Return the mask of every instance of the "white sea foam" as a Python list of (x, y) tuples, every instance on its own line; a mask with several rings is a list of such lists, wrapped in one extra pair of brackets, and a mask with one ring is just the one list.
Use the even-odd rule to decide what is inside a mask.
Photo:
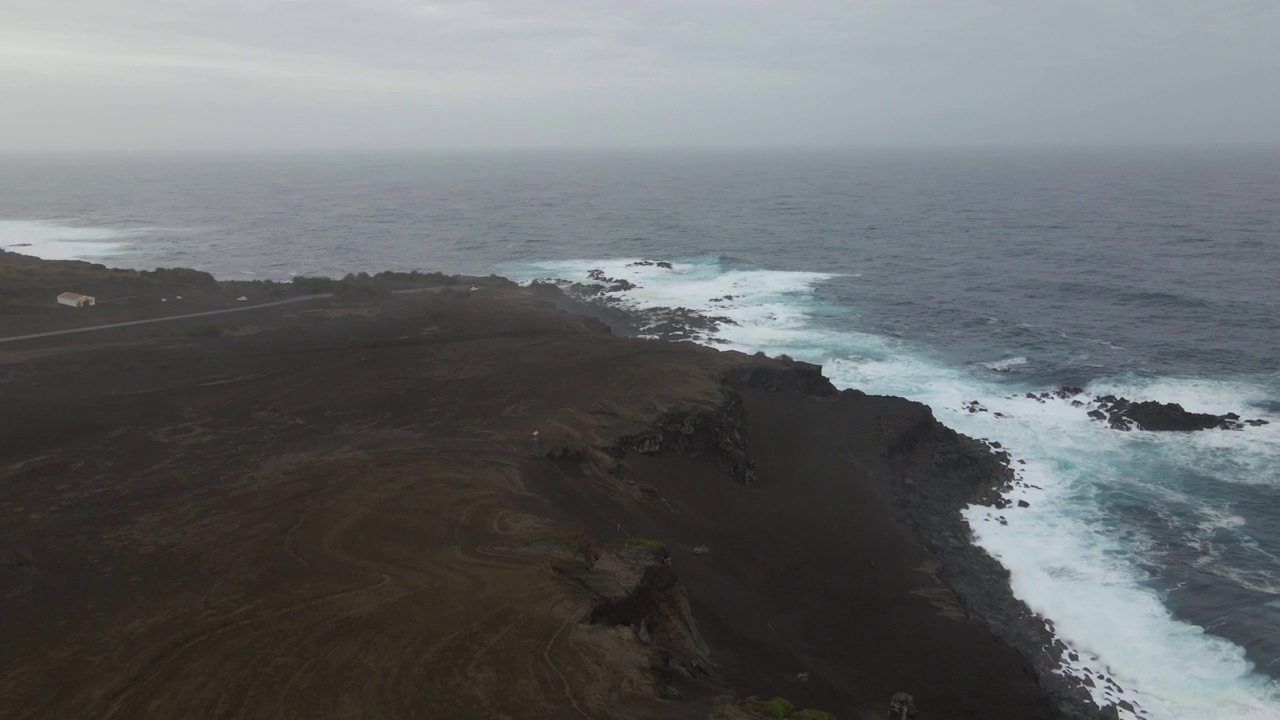
[(103, 228), (72, 227), (44, 221), (0, 220), (0, 249), (50, 260), (90, 260), (120, 255), (131, 245), (133, 240), (147, 232), (143, 230), (125, 231)]
[[(1277, 469), (1265, 465), (1280, 444), (1270, 437), (1270, 426), (1237, 433), (1223, 432), (1188, 434), (1120, 433), (1108, 429), (1065, 401), (1034, 402), (964, 375), (957, 370), (910, 355), (877, 363), (835, 361), (827, 371), (837, 385), (853, 385), (871, 391), (905, 395), (929, 404), (942, 421), (967, 434), (999, 440), (1023, 465), (1017, 465), (1028, 486), (1015, 489), (1013, 499), (1027, 500), (1031, 507), (997, 511), (975, 506), (965, 513), (979, 543), (1011, 570), (1013, 591), (1037, 612), (1055, 621), (1056, 634), (1080, 655), (1072, 674), (1105, 673), (1117, 681), (1123, 692), (1099, 684), (1094, 693), (1100, 702), (1126, 698), (1154, 718), (1280, 718), (1280, 693), (1274, 681), (1256, 674), (1240, 647), (1174, 618), (1147, 583), (1149, 576), (1138, 566), (1151, 540), (1139, 529), (1107, 521), (1102, 488), (1120, 488), (1142, 493), (1160, 485), (1150, 468), (1173, 465), (1202, 472), (1216, 472), (1204, 448), (1219, 446), (1236, 463), (1274, 474)], [(1233, 513), (1216, 510), (1204, 514), (1205, 529), (1241, 530), (1243, 519)], [(964, 399), (980, 401), (990, 412), (973, 414), (959, 410)], [(1093, 394), (1121, 389), (1114, 383), (1087, 388)], [(1189, 400), (1192, 393), (1171, 392), (1172, 398)]]
[[(1000, 434), (1027, 456), (1022, 478), (1039, 489), (1020, 488), (1014, 496), (1030, 501), (1031, 507), (1002, 512), (974, 506), (965, 513), (979, 543), (1012, 570), (1012, 588), (1033, 610), (1055, 621), (1056, 634), (1080, 655), (1073, 674), (1104, 672), (1117, 681), (1123, 692), (1100, 686), (1094, 692), (1098, 700), (1126, 698), (1156, 718), (1277, 717), (1280, 709), (1271, 681), (1255, 675), (1241, 648), (1172, 617), (1155, 591), (1145, 587), (1146, 574), (1134, 563), (1148, 551), (1148, 539), (1140, 529), (1101, 524), (1099, 485), (1124, 483), (1126, 437), (1095, 424), (1091, 429), (1058, 425), (1055, 440), (1046, 442), (1038, 436), (1051, 434), (1044, 414), (1024, 415), (1013, 430)], [(997, 515), (1006, 518), (1007, 526), (994, 521)]]
[[(1199, 509), (1187, 530), (1205, 544), (1205, 558), (1215, 533), (1248, 534), (1243, 517), (1226, 509), (1212, 508), (1163, 485), (1159, 474), (1173, 468), (1233, 482), (1280, 482), (1280, 421), (1255, 408), (1270, 399), (1263, 389), (1249, 384), (1190, 380), (1117, 378), (1088, 386), (1088, 395), (1113, 394), (1180, 403), (1189, 410), (1223, 413), (1232, 410), (1273, 421), (1272, 425), (1242, 431), (1168, 434), (1112, 431), (1063, 399), (1039, 402), (932, 357), (925, 351), (884, 336), (822, 328), (825, 310), (814, 299), (815, 290), (829, 275), (727, 267), (713, 259), (678, 261), (671, 270), (621, 260), (546, 263), (511, 271), (518, 278), (552, 277), (585, 282), (591, 268), (638, 284), (638, 289), (618, 294), (623, 305), (639, 309), (675, 305), (731, 318), (738, 325), (724, 325), (713, 340), (740, 350), (782, 353), (823, 364), (825, 373), (837, 387), (856, 387), (870, 393), (901, 395), (928, 404), (941, 421), (969, 435), (1000, 441), (1016, 460), (1024, 483), (1011, 496), (1031, 504), (999, 511), (977, 506), (964, 512), (978, 542), (1010, 569), (1013, 591), (1034, 610), (1055, 622), (1056, 633), (1077, 655), (1068, 672), (1115, 678), (1116, 686), (1099, 681), (1093, 692), (1098, 701), (1128, 700), (1152, 719), (1280, 718), (1280, 686), (1254, 671), (1241, 648), (1171, 615), (1140, 564), (1154, 542), (1143, 528), (1122, 519), (1104, 507), (1115, 495), (1154, 498)], [(986, 366), (994, 371), (1019, 365), (1025, 358), (1006, 358)], [(1269, 574), (1250, 573), (1253, 587), (1268, 587)], [(963, 404), (976, 399), (988, 411), (969, 413)]]
[(618, 295), (624, 306), (636, 310), (664, 307), (682, 307), (731, 320), (733, 324), (721, 325), (718, 334), (718, 346), (741, 350), (767, 349), (775, 353), (797, 353), (822, 347), (825, 339), (812, 325), (812, 293), (815, 285), (833, 276), (827, 274), (807, 272), (761, 272), (757, 270), (725, 268), (716, 260), (695, 260), (675, 262), (672, 268), (635, 265), (636, 258), (550, 262), (505, 270), (514, 279), (554, 278), (592, 283), (587, 274), (594, 269), (600, 269), (606, 277), (626, 280), (635, 284), (636, 289)]
[(1269, 425), (1248, 428), (1243, 431), (1161, 435), (1152, 436), (1152, 441), (1163, 444), (1162, 452), (1183, 467), (1227, 483), (1280, 485), (1280, 417), (1260, 406), (1276, 399), (1268, 395), (1266, 389), (1250, 383), (1188, 378), (1145, 378), (1123, 377), (1092, 384), (1088, 390), (1096, 394), (1113, 394), (1135, 400), (1155, 400), (1178, 403), (1188, 411), (1218, 414), (1234, 411), (1246, 418), (1267, 420)]
[(999, 372), (1006, 372), (1014, 368), (1028, 364), (1028, 359), (1024, 357), (1018, 356), (985, 363), (982, 366), (988, 369)]

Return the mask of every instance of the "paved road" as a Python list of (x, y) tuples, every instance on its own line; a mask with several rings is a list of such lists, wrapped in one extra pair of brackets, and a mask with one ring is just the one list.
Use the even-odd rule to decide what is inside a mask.
[[(1, 338), (0, 343), (4, 343), (52, 337), (72, 334), (187, 319), (260, 309), (320, 299), (332, 298), (334, 293), (323, 293), (295, 297), (272, 302), (231, 308), (117, 323)], [(464, 289), (469, 286), (439, 286), (441, 287), (421, 288), (391, 291), (395, 294), (409, 294), (427, 292), (438, 292), (448, 288), (455, 289)]]

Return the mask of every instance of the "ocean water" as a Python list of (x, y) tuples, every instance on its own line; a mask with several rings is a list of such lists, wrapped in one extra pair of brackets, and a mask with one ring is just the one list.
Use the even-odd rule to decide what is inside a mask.
[[(0, 247), (47, 257), (89, 259), (123, 267), (191, 266), (234, 280), (409, 268), (583, 281), (593, 269), (636, 283), (615, 301), (637, 309), (680, 306), (726, 319), (698, 340), (724, 348), (781, 353), (822, 364), (833, 384), (923, 401), (945, 423), (966, 434), (998, 441), (1010, 452), (1025, 483), (1013, 492), (1030, 507), (971, 508), (966, 515), (978, 541), (1010, 569), (1015, 593), (1054, 623), (1058, 634), (1079, 656), (1071, 673), (1106, 672), (1122, 689), (1098, 687), (1099, 700), (1128, 699), (1137, 709), (1130, 716), (1157, 718), (1280, 718), (1280, 247), (1280, 152), (1275, 149), (1165, 149), (1068, 151), (537, 153), (209, 158), (0, 158)], [(1112, 431), (1066, 401), (1025, 398), (1064, 385), (1273, 422), (1236, 432), (1156, 433)], [(631, 264), (640, 260), (666, 260), (672, 269)], [(989, 411), (970, 413), (964, 404), (976, 400)]]

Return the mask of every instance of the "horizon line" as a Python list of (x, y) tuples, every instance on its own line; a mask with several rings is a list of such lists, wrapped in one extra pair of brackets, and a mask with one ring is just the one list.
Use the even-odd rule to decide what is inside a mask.
[(0, 149), (0, 157), (44, 157), (105, 156), (110, 157), (211, 156), (372, 155), (402, 154), (406, 155), (554, 153), (743, 152), (875, 152), (1038, 151), (1244, 149), (1280, 149), (1280, 140), (1270, 141), (1128, 142), (1085, 142), (888, 144), (833, 144), (649, 145), (493, 145), (378, 147), (372, 146), (318, 147), (115, 148)]

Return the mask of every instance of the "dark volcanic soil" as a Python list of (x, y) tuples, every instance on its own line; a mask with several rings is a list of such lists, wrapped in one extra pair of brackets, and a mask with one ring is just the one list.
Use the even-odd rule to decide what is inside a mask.
[[(345, 302), (320, 301), (219, 316), (214, 331), (193, 333), (184, 321), (0, 345), (0, 718), (412, 718), (741, 718), (746, 695), (778, 696), (846, 718), (882, 717), (895, 691), (913, 693), (922, 718), (1050, 718), (1058, 712), (1028, 663), (958, 604), (919, 517), (908, 517), (909, 483), (951, 481), (911, 474), (953, 449), (919, 441), (938, 427), (926, 410), (901, 400), (833, 393), (812, 367), (676, 344), (613, 337), (601, 323), (556, 311), (527, 291), (492, 281), (480, 289)], [(32, 315), (0, 315), (0, 338), (32, 329)]]

